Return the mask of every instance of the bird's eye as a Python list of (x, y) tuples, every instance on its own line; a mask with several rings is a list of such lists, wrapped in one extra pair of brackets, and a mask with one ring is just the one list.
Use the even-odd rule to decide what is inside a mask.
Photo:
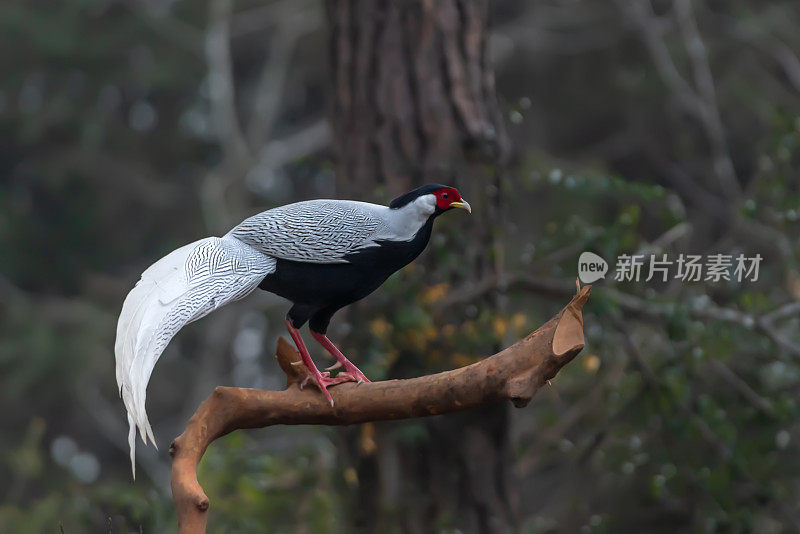
[(448, 198), (448, 193), (443, 193), (443, 198)]

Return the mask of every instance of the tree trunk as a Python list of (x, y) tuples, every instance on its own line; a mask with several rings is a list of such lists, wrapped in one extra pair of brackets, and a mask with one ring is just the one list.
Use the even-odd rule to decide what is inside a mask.
[[(337, 194), (339, 198), (363, 198), (381, 190), (389, 198), (429, 182), (456, 185), (477, 208), (465, 232), (474, 250), (465, 254), (474, 278), (500, 274), (502, 253), (496, 234), (500, 232), (502, 175), (511, 149), (495, 96), (494, 75), (487, 59), (487, 0), (402, 0), (396, 1), (330, 0), (326, 3), (330, 30), (331, 67), (335, 92), (333, 115)], [(362, 445), (364, 429), (345, 429), (343, 451), (358, 468), (358, 489), (352, 512), (363, 531), (414, 532), (454, 526), (469, 532), (504, 532), (514, 527), (514, 496), (508, 490), (508, 406), (498, 403), (467, 414), (425, 421), (426, 440), (399, 441), (396, 425), (379, 424), (374, 427), (376, 451), (365, 455)], [(358, 305), (347, 311), (353, 324), (365, 323), (366, 316)], [(492, 306), (502, 312), (502, 301), (495, 296)]]
[(454, 171), (465, 158), (493, 164), (504, 160), (508, 152), (508, 141), (496, 104), (493, 73), (487, 62), (486, 25), (488, 2), (464, 0), (349, 0), (329, 0), (327, 9), (331, 32), (331, 62), (335, 92), (334, 121), (337, 183), (340, 192), (369, 190), (376, 185), (384, 185), (393, 196), (420, 184), (452, 177)]

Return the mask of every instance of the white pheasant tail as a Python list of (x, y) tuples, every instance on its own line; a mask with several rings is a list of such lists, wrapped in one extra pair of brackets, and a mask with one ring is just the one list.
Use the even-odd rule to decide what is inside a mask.
[(115, 348), (117, 381), (126, 410), (130, 429), (128, 438), (133, 476), (135, 480), (135, 440), (137, 427), (144, 444), (149, 439), (155, 446), (155, 439), (145, 410), (146, 388), (156, 362), (174, 335), (185, 325), (201, 318), (223, 305), (242, 298), (254, 290), (265, 276), (275, 270), (275, 260), (230, 235), (221, 238), (209, 237), (177, 249), (149, 267), (125, 299), (118, 322)]

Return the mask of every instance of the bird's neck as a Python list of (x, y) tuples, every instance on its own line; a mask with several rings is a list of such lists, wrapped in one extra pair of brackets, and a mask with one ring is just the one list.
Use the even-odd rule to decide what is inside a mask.
[(435, 199), (432, 195), (425, 195), (399, 208), (394, 209), (388, 208), (388, 221), (391, 226), (395, 234), (403, 240), (410, 240), (414, 238), (425, 225), (430, 225), (437, 214)]

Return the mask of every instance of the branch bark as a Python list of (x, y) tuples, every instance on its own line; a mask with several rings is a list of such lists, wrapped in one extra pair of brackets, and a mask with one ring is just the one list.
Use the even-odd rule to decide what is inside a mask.
[(206, 449), (214, 440), (238, 429), (257, 428), (280, 424), (307, 424), (346, 425), (374, 421), (413, 418), (453, 412), (504, 399), (511, 400), (517, 408), (526, 406), (538, 389), (579, 353), (584, 346), (582, 309), (588, 298), (591, 285), (579, 289), (570, 302), (549, 321), (524, 339), (496, 354), (466, 367), (431, 375), (405, 380), (392, 380), (362, 384), (344, 383), (329, 389), (336, 404), (332, 408), (312, 386), (301, 390), (298, 386), (306, 372), (295, 349), (283, 337), (279, 340), (276, 357), (287, 378), (287, 388), (281, 392), (220, 386), (199, 406), (183, 433), (173, 441), (169, 451), (173, 458), (171, 486), (181, 534), (205, 533), (210, 502), (197, 479), (196, 468)]

